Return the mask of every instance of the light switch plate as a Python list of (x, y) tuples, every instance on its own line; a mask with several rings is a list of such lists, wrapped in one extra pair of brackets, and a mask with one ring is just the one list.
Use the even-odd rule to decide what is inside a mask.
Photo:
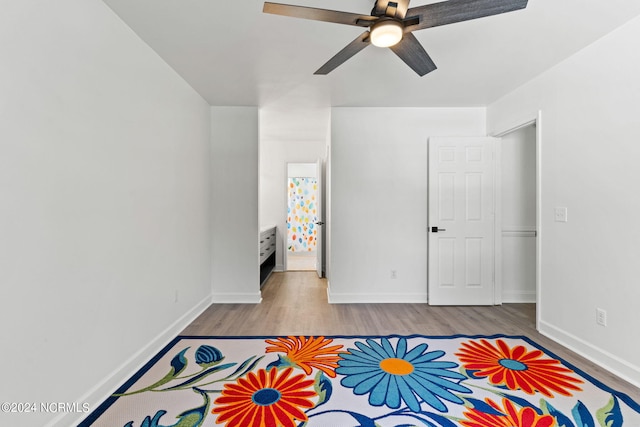
[(567, 209), (566, 207), (556, 207), (554, 212), (554, 216), (555, 222), (567, 222), (568, 218), (568, 214)]

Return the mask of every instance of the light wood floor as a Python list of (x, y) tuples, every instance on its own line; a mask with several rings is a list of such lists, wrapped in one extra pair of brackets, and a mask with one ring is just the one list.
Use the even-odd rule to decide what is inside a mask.
[(493, 334), (524, 335), (596, 378), (612, 387), (629, 395), (636, 400), (640, 399), (640, 390), (538, 333), (535, 329), (535, 304), (507, 304), (491, 307), (435, 307), (423, 304), (328, 304), (326, 280), (318, 278), (315, 272), (286, 272), (273, 274), (262, 288), (263, 300), (261, 304), (214, 304), (183, 331), (182, 335), (228, 336), (303, 335), (364, 335), (419, 334), (426, 335), (477, 334), (489, 335)]

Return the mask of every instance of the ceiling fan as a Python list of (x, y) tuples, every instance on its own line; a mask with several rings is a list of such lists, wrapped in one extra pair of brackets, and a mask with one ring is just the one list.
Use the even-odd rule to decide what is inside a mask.
[(509, 12), (525, 8), (529, 0), (451, 0), (409, 8), (409, 0), (377, 0), (370, 15), (365, 15), (317, 8), (265, 2), (263, 12), (272, 14), (369, 28), (321, 67), (313, 74), (326, 75), (345, 62), (370, 44), (380, 47), (388, 47), (419, 75), (422, 76), (438, 68), (412, 32), (418, 30)]

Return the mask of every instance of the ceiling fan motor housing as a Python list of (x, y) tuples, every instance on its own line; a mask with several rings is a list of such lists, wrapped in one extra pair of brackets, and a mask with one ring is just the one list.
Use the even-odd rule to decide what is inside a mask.
[(389, 47), (399, 43), (402, 39), (404, 28), (403, 24), (399, 21), (393, 18), (388, 17), (379, 19), (370, 29), (372, 44), (379, 47)]

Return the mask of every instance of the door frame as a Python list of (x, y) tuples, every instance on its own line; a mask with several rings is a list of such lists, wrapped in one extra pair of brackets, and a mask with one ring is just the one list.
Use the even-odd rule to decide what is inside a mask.
[[(541, 239), (543, 231), (542, 228), (542, 111), (540, 110), (532, 117), (524, 118), (512, 125), (494, 132), (490, 135), (498, 138), (527, 126), (536, 125), (536, 175), (535, 179), (536, 183), (536, 266), (536, 330), (540, 330), (539, 326), (542, 308), (542, 266), (541, 262), (542, 256), (542, 248)], [(502, 290), (502, 248), (501, 243), (496, 245), (496, 291)], [(497, 206), (497, 212), (500, 216), (500, 220), (497, 224), (501, 230), (502, 226), (501, 211), (501, 204)], [(497, 180), (501, 180), (500, 173)], [(497, 181), (500, 186), (501, 181)]]
[[(313, 168), (315, 172), (314, 176), (307, 173), (295, 177), (304, 177), (315, 178), (318, 182), (317, 201), (319, 205), (318, 213), (319, 221), (324, 221), (324, 203), (323, 194), (324, 178), (323, 171), (325, 168), (325, 163), (322, 158), (318, 158), (314, 161), (289, 161), (285, 162), (285, 206), (284, 210), (286, 219), (289, 203), (289, 195), (288, 197), (289, 188), (290, 168), (299, 168), (306, 169)], [(287, 246), (288, 238), (288, 230), (286, 226), (287, 222), (285, 218), (285, 226), (282, 238), (283, 242), (283, 271), (289, 271), (288, 262), (288, 250)], [(325, 246), (323, 230), (319, 227), (317, 233), (317, 238), (320, 242), (318, 245)], [(324, 253), (319, 251), (315, 260), (321, 259), (320, 271), (324, 273)], [(318, 267), (316, 264), (316, 269), (307, 271), (318, 271)]]

